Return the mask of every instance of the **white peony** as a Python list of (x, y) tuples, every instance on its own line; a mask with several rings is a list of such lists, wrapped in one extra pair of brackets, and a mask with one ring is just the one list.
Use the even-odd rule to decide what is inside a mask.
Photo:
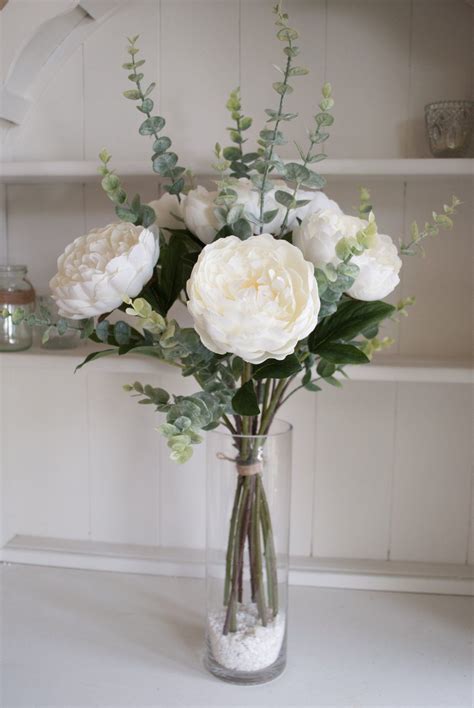
[[(367, 227), (368, 222), (357, 217), (343, 214), (332, 209), (324, 209), (320, 211), (308, 214), (299, 226), (293, 232), (293, 242), (302, 252), (305, 258), (309, 260), (318, 268), (328, 264), (338, 265), (341, 261), (336, 254), (336, 245), (343, 238), (355, 238), (358, 232)], [(360, 300), (374, 300), (384, 298), (398, 285), (401, 262), (395, 246), (388, 235), (376, 234), (373, 245), (358, 256), (352, 257), (351, 262), (361, 269), (348, 294)]]
[(293, 230), (293, 242), (303, 253), (304, 257), (312, 262), (315, 266), (319, 267), (329, 264), (337, 265), (340, 261), (336, 254), (336, 245), (343, 238), (353, 238), (361, 230), (367, 226), (367, 222), (357, 217), (346, 215), (339, 211), (327, 208), (307, 214), (300, 225)]
[(190, 191), (183, 202), (182, 207), (182, 216), (188, 229), (195, 235), (205, 244), (209, 244), (214, 238), (218, 230), (218, 225), (214, 212), (215, 206), (214, 201), (217, 195), (217, 191), (211, 192), (199, 185), (196, 189)]
[(293, 352), (298, 342), (309, 334), (317, 324), (320, 302), (312, 264), (305, 261), (300, 251), (286, 241), (274, 239), (271, 234), (262, 234), (243, 241), (234, 236), (220, 239), (204, 248), (193, 270), (187, 285), (188, 308), (193, 318), (195, 327), (204, 345), (213, 352), (222, 354), (230, 352), (251, 363), (258, 364), (269, 358), (282, 359)]
[(382, 299), (388, 295), (396, 288), (400, 281), (399, 274), (402, 262), (398, 255), (398, 251), (391, 238), (384, 234), (378, 234), (373, 246), (365, 251), (360, 255), (352, 258), (351, 262), (357, 265), (360, 271), (352, 287), (347, 291), (349, 295), (359, 300), (370, 301)]
[(57, 304), (61, 316), (76, 319), (96, 316), (114, 310), (122, 303), (124, 296), (136, 297), (152, 276), (159, 254), (159, 243), (153, 232), (145, 228), (123, 222), (92, 230), (89, 234), (76, 238), (58, 259), (58, 272), (50, 282), (53, 297)]
[(183, 222), (178, 220), (175, 216), (182, 217), (182, 205), (178, 200), (176, 195), (172, 195), (167, 192), (165, 192), (160, 198), (149, 203), (149, 206), (155, 211), (156, 217), (156, 225), (161, 229), (183, 229), (184, 225)]

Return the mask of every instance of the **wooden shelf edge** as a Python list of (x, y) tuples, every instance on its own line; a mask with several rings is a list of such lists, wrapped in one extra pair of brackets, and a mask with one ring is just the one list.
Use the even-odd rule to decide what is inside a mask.
[[(347, 366), (346, 371), (352, 381), (378, 382), (448, 383), (470, 384), (474, 383), (474, 370), (465, 361), (446, 361), (419, 359), (404, 359), (397, 357), (390, 358), (379, 358), (379, 362), (360, 366)], [(39, 368), (50, 368), (74, 371), (77, 365), (81, 363), (87, 355), (100, 348), (86, 345), (75, 349), (63, 350), (49, 350), (37, 347), (18, 353), (0, 353), (0, 368), (6, 369)], [(83, 369), (78, 374), (85, 371), (100, 371), (106, 373), (160, 374), (179, 375), (179, 371), (159, 361), (137, 355), (112, 356), (99, 359)]]
[[(170, 576), (204, 578), (204, 551), (199, 549), (146, 546), (24, 536), (16, 536), (0, 550), (0, 562), (119, 572), (139, 573), (160, 576)], [(292, 556), (290, 560), (290, 584), (311, 587), (325, 587), (389, 591), (465, 595), (474, 595), (473, 567), (463, 564), (347, 559), (339, 559)]]
[[(450, 176), (457, 177), (474, 177), (474, 158), (446, 159), (422, 158), (418, 159), (388, 158), (389, 159), (379, 158), (375, 159), (329, 159), (319, 165), (320, 172), (324, 175), (342, 178), (362, 177), (401, 178), (442, 177)], [(93, 161), (19, 162), (0, 162), (0, 181), (6, 183), (80, 182), (99, 181), (98, 162)], [(117, 161), (114, 166), (118, 174), (124, 177), (158, 177), (152, 173), (150, 161)], [(209, 168), (201, 169), (195, 167), (196, 175), (210, 176)]]

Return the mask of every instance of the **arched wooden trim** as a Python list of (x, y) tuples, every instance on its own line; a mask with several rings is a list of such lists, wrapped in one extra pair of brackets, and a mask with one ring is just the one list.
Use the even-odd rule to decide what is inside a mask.
[(31, 104), (50, 78), (55, 69), (67, 59), (90, 32), (128, 0), (79, 0), (74, 7), (65, 12), (61, 13), (41, 24), (10, 69), (8, 76), (0, 91), (0, 118), (15, 124), (21, 124)]

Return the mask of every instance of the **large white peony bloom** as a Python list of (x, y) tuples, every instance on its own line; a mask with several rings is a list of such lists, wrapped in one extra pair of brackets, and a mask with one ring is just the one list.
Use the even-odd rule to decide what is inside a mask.
[(160, 198), (149, 203), (149, 206), (155, 211), (156, 217), (156, 223), (159, 228), (164, 229), (184, 229), (184, 223), (175, 217), (177, 216), (182, 218), (182, 204), (178, 201), (177, 196), (165, 192)]
[(149, 229), (123, 222), (92, 230), (89, 234), (76, 238), (58, 259), (58, 272), (50, 282), (53, 297), (57, 304), (61, 316), (78, 319), (95, 316), (111, 311), (122, 303), (124, 296), (136, 297), (151, 277), (159, 255), (159, 243), (153, 232)]
[(209, 244), (214, 238), (218, 230), (218, 225), (214, 212), (215, 206), (214, 201), (217, 195), (217, 191), (211, 192), (199, 185), (196, 189), (190, 191), (184, 200), (182, 206), (182, 216), (188, 229), (204, 243)]
[[(317, 268), (331, 263), (336, 266), (341, 262), (336, 253), (336, 245), (343, 238), (355, 238), (358, 232), (367, 227), (368, 222), (357, 217), (343, 214), (330, 209), (324, 209), (320, 211), (308, 214), (299, 226), (293, 232), (293, 242), (302, 252), (305, 258), (310, 260)], [(401, 262), (394, 244), (388, 235), (376, 234), (373, 245), (358, 256), (352, 257), (351, 262), (361, 269), (348, 294), (358, 299), (370, 301), (384, 298), (398, 285)]]
[(399, 274), (402, 262), (398, 255), (397, 249), (390, 237), (384, 234), (378, 234), (373, 246), (365, 251), (359, 256), (353, 257), (350, 261), (359, 267), (360, 271), (352, 287), (347, 291), (349, 295), (359, 300), (370, 301), (382, 299), (388, 295), (396, 288), (400, 281)]
[(269, 234), (262, 234), (243, 241), (234, 236), (220, 239), (204, 248), (193, 270), (187, 285), (188, 308), (194, 320), (195, 328), (205, 346), (212, 351), (221, 354), (231, 352), (251, 363), (258, 364), (269, 358), (282, 359), (294, 351), (296, 344), (313, 330), (317, 323), (320, 302), (312, 264), (305, 261), (300, 251), (286, 241), (276, 240)]

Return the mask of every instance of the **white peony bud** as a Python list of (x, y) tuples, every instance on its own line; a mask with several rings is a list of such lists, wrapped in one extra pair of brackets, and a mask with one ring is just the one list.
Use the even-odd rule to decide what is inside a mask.
[(305, 258), (311, 261), (317, 268), (329, 264), (337, 265), (340, 261), (336, 254), (336, 244), (343, 238), (354, 238), (358, 232), (367, 226), (367, 222), (357, 217), (347, 215), (333, 209), (323, 209), (319, 211), (309, 213), (303, 220), (300, 226), (296, 227), (293, 232), (293, 244), (301, 249)]
[(58, 272), (50, 281), (52, 295), (57, 304), (61, 316), (73, 319), (79, 319), (96, 316), (109, 312), (120, 306), (125, 296), (136, 297), (152, 276), (159, 254), (159, 242), (151, 230), (123, 222), (92, 230), (89, 234), (76, 238), (58, 259)]
[[(341, 213), (337, 203), (331, 200), (322, 192), (299, 190), (296, 195), (296, 200), (309, 200), (310, 203), (299, 208), (290, 210), (286, 223), (285, 232), (290, 231), (298, 224), (297, 219), (302, 220), (309, 213), (323, 209), (333, 209)], [(232, 187), (238, 193), (237, 204), (245, 204), (245, 214), (253, 218), (252, 224), (254, 233), (258, 235), (260, 228), (254, 221), (260, 219), (260, 195), (251, 181), (246, 178), (240, 178), (237, 184)], [(265, 194), (264, 205), (264, 212), (278, 210), (273, 220), (264, 225), (265, 232), (278, 235), (283, 224), (287, 209), (275, 200), (275, 193), (279, 190), (293, 194), (293, 191), (284, 180), (274, 180), (272, 189)]]
[(397, 249), (389, 235), (378, 234), (373, 246), (365, 251), (360, 255), (352, 258), (351, 262), (358, 266), (360, 271), (352, 287), (348, 290), (348, 294), (357, 299), (367, 301), (383, 299), (393, 291), (400, 282), (399, 273), (402, 263), (398, 255)]
[[(360, 231), (368, 227), (368, 222), (357, 217), (343, 214), (332, 209), (324, 209), (317, 212), (308, 214), (299, 226), (293, 230), (293, 242), (302, 252), (305, 258), (311, 261), (316, 268), (329, 264), (337, 265), (341, 262), (336, 253), (336, 245), (343, 238), (354, 239)], [(351, 262), (359, 267), (360, 271), (348, 294), (360, 300), (374, 300), (384, 298), (398, 285), (401, 262), (395, 246), (389, 236), (381, 234), (375, 234), (373, 245), (360, 255), (352, 257)]]
[(218, 230), (218, 225), (214, 212), (215, 206), (214, 201), (218, 192), (211, 192), (199, 185), (196, 189), (190, 191), (186, 197), (182, 205), (182, 216), (188, 229), (204, 243), (208, 244), (212, 242)]
[(182, 203), (179, 202), (176, 195), (172, 195), (167, 192), (165, 192), (160, 198), (149, 203), (149, 206), (155, 211), (156, 217), (156, 225), (161, 229), (181, 229), (185, 228), (184, 223), (176, 218), (177, 216), (182, 218)]
[(320, 302), (312, 264), (305, 261), (300, 251), (286, 241), (274, 239), (271, 234), (262, 234), (243, 241), (234, 236), (220, 239), (204, 248), (193, 270), (187, 285), (188, 308), (193, 318), (195, 327), (204, 345), (213, 352), (222, 354), (230, 352), (251, 363), (258, 364), (269, 358), (282, 359), (293, 352), (298, 342), (309, 334), (317, 324)]

